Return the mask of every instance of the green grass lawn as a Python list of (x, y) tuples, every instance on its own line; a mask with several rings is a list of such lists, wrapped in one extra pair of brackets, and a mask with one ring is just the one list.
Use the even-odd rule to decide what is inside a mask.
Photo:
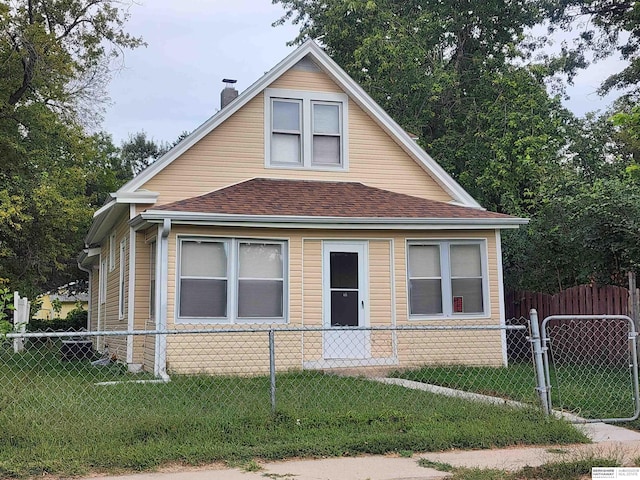
[[(606, 368), (600, 365), (573, 365), (555, 366), (550, 372), (552, 391), (552, 408), (566, 410), (588, 419), (632, 417), (634, 410), (633, 393), (630, 372), (627, 368)], [(515, 363), (505, 368), (452, 366), (434, 367), (426, 367), (409, 371), (397, 372), (393, 375), (401, 378), (520, 401), (528, 403), (538, 403), (535, 388), (535, 373), (532, 365), (525, 363)]]
[(122, 366), (94, 367), (87, 362), (63, 362), (54, 355), (31, 349), (22, 356), (0, 351), (0, 478), (18, 478), (43, 474), (74, 475), (97, 471), (146, 470), (169, 463), (198, 464), (220, 461), (238, 464), (254, 458), (265, 459), (349, 455), (406, 451), (432, 451), (453, 448), (488, 448), (496, 446), (581, 442), (587, 440), (567, 423), (545, 418), (536, 409), (516, 409), (469, 402), (377, 383), (363, 378), (342, 377), (314, 372), (283, 373), (277, 376), (277, 411), (271, 412), (268, 377), (172, 376), (172, 382), (165, 384), (126, 383), (97, 387), (96, 382), (146, 378), (127, 373)]

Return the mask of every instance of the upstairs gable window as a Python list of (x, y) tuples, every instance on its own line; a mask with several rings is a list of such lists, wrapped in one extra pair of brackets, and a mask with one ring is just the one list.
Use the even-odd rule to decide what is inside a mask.
[(271, 148), (271, 157), (275, 163), (301, 165), (302, 159), (302, 124), (301, 120), (302, 112), (302, 102), (298, 100), (272, 99), (272, 125)]
[(334, 169), (345, 170), (347, 166), (347, 133), (345, 128), (347, 115), (347, 96), (343, 94), (332, 94), (319, 92), (295, 91), (268, 88), (265, 92), (265, 163), (267, 167), (314, 169)]

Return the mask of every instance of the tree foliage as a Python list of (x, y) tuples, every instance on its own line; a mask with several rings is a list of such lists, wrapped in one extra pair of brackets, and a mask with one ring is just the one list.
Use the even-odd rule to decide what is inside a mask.
[(593, 52), (596, 60), (600, 59), (618, 52), (630, 64), (620, 71), (610, 75), (601, 86), (601, 92), (606, 93), (616, 89), (629, 89), (632, 95), (637, 96), (640, 79), (640, 4), (634, 0), (565, 0), (559, 1), (549, 0), (544, 3), (546, 14), (552, 26), (567, 30), (578, 29), (580, 33), (577, 39), (574, 53), (583, 57), (587, 51)]
[(123, 30), (127, 15), (120, 2), (113, 0), (29, 0), (18, 2), (0, 0), (0, 277), (7, 279), (11, 287), (29, 295), (61, 285), (77, 275), (74, 258), (83, 245), (82, 240), (95, 206), (105, 199), (104, 189), (111, 189), (120, 180), (94, 167), (108, 165), (113, 159), (112, 145), (107, 137), (87, 136), (82, 122), (97, 115), (112, 61), (126, 49), (140, 46), (143, 42)]
[[(171, 148), (169, 144), (156, 142), (152, 139), (147, 138), (146, 132), (142, 131), (129, 135), (128, 140), (123, 142), (120, 149), (120, 156), (122, 167), (131, 176), (136, 176)], [(179, 138), (174, 145), (178, 143), (182, 138)]]
[(419, 135), (421, 143), (463, 187), (489, 209), (516, 214), (530, 213), (530, 201), (556, 161), (565, 141), (562, 131), (571, 114), (562, 109), (559, 100), (548, 96), (544, 81), (553, 71), (548, 63), (527, 67), (522, 63), (528, 54), (521, 45), (527, 29), (542, 21), (543, 12), (537, 2), (458, 0), (447, 2), (436, 0), (413, 0), (401, 2), (386, 0), (323, 1), (307, 0), (275, 0), (288, 10), (279, 22), (290, 20), (301, 25), (299, 41), (308, 36), (321, 38), (329, 53), (352, 76), (406, 129)]

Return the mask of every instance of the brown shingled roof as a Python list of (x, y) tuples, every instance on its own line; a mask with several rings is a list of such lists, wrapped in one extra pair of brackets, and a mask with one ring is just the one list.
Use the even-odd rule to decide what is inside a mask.
[(152, 208), (151, 210), (237, 215), (364, 218), (411, 218), (484, 219), (507, 219), (512, 217), (475, 208), (459, 206), (412, 196), (396, 193), (354, 182), (334, 182), (256, 178), (203, 195)]

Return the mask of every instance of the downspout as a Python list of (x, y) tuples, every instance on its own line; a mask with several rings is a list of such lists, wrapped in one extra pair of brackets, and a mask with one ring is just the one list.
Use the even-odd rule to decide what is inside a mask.
[[(127, 331), (133, 331), (135, 326), (135, 289), (136, 277), (135, 273), (136, 259), (136, 234), (133, 228), (129, 227), (129, 238), (128, 291), (127, 320)], [(127, 363), (131, 369), (134, 361), (134, 336), (127, 336)], [(130, 219), (134, 218), (136, 210), (135, 204), (130, 204)]]
[[(168, 237), (171, 230), (171, 219), (165, 218), (160, 229), (159, 239), (157, 243), (156, 268), (157, 275), (156, 282), (156, 330), (160, 332), (166, 332), (167, 321), (168, 291)], [(166, 382), (171, 380), (166, 371), (166, 351), (167, 345), (166, 338), (166, 334), (156, 334), (155, 361), (154, 374)]]
[(91, 321), (91, 313), (93, 301), (92, 294), (91, 289), (92, 291), (92, 270), (84, 267), (77, 261), (78, 269), (88, 274), (88, 303), (87, 322), (87, 326), (86, 324), (87, 331), (90, 331)]

